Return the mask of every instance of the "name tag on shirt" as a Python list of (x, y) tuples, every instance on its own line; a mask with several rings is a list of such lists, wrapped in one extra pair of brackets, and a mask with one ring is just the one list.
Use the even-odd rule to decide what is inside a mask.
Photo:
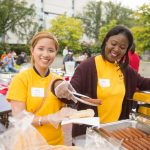
[(99, 85), (102, 87), (110, 87), (110, 80), (108, 79), (99, 79)]
[(44, 88), (36, 88), (32, 87), (31, 90), (31, 96), (34, 97), (44, 97)]

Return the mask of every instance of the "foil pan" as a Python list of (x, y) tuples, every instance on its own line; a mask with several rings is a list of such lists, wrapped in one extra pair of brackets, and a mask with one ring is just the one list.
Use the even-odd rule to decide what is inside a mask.
[[(132, 128), (130, 127), (135, 128), (140, 129), (140, 130), (149, 135), (150, 133), (150, 126), (138, 121), (127, 119), (128, 120), (124, 120), (111, 123), (103, 124), (101, 124), (100, 128), (102, 128), (106, 130), (111, 132), (112, 131), (119, 130), (127, 128)], [(113, 144), (114, 143), (122, 143), (123, 141), (122, 139), (121, 141), (115, 138), (110, 138), (110, 137), (105, 135), (105, 137), (100, 131), (99, 133), (99, 128), (92, 127), (94, 128), (92, 129), (98, 133), (98, 134), (106, 139)], [(120, 148), (120, 150), (127, 150), (127, 148), (126, 148), (121, 145)]]
[(128, 119), (126, 120), (124, 120), (111, 123), (103, 124), (101, 124), (101, 128), (103, 128), (109, 131), (113, 131), (114, 130), (126, 128), (131, 127), (139, 129), (148, 134), (150, 134), (150, 126), (145, 124), (141, 122), (136, 121)]

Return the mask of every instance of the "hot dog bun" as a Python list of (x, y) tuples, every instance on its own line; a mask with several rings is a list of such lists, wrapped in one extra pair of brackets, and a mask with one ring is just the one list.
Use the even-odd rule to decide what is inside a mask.
[(85, 109), (87, 110), (81, 110), (74, 113), (70, 116), (68, 117), (71, 118), (82, 118), (89, 117), (93, 117), (95, 113), (94, 114), (94, 110), (90, 109)]

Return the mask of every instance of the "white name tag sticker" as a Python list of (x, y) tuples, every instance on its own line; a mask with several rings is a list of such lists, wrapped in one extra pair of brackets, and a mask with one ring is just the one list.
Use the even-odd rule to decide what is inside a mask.
[(32, 87), (31, 90), (31, 96), (34, 97), (44, 97), (44, 88), (36, 88)]
[(110, 87), (110, 80), (108, 79), (99, 79), (99, 85), (102, 87)]

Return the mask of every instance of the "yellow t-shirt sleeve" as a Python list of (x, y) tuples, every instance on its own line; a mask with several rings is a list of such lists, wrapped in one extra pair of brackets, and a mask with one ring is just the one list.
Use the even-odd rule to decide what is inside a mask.
[(8, 90), (6, 98), (8, 99), (6, 100), (13, 100), (17, 101), (26, 102), (27, 96), (27, 85), (25, 79), (26, 81), (25, 77), (23, 78), (22, 78), (19, 76), (15, 76), (11, 82), (11, 83)]

